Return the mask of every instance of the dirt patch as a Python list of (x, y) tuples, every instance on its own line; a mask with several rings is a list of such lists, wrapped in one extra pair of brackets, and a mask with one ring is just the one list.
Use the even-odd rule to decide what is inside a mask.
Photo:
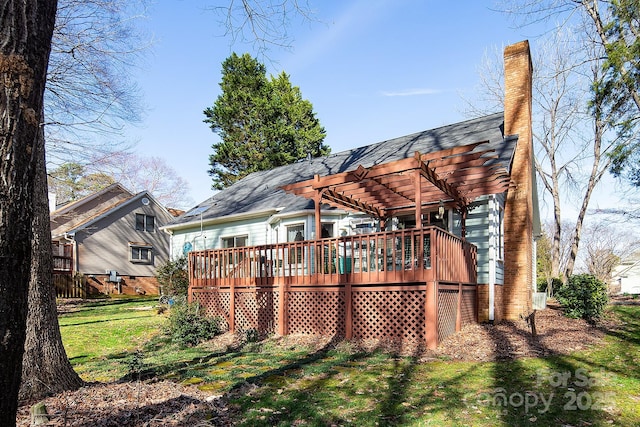
[[(582, 320), (565, 318), (559, 307), (550, 302), (547, 309), (536, 313), (537, 339), (531, 336), (529, 325), (523, 320), (499, 323), (495, 325), (485, 324), (470, 325), (442, 342), (436, 350), (426, 350), (420, 347), (375, 341), (337, 342), (325, 337), (298, 335), (270, 338), (271, 344), (289, 348), (303, 346), (313, 351), (321, 351), (336, 346), (348, 346), (354, 351), (369, 351), (377, 349), (418, 357), (422, 361), (436, 360), (493, 361), (571, 353), (598, 344), (603, 339), (606, 330), (615, 329), (617, 324), (611, 320), (595, 327)], [(48, 426), (175, 426), (179, 425), (204, 426), (220, 426), (231, 425), (223, 397), (202, 392), (196, 386), (188, 386), (168, 381), (150, 381), (140, 382), (90, 384), (77, 391), (62, 393), (44, 400), (51, 416)], [(222, 351), (238, 347), (241, 343), (241, 337), (231, 334), (225, 334), (205, 344), (214, 351)], [(28, 426), (30, 421), (28, 406), (19, 407), (18, 426)], [(69, 309), (73, 309), (74, 304), (69, 304)]]

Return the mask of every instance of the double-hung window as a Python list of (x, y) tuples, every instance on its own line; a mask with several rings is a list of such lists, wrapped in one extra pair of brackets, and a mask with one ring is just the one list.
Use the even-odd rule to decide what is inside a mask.
[[(300, 242), (304, 240), (304, 224), (297, 225), (291, 225), (286, 227), (287, 231), (287, 242)], [(303, 246), (296, 246), (291, 248), (289, 252), (289, 264), (302, 263), (303, 255)]]
[(129, 242), (129, 260), (133, 263), (148, 264), (152, 264), (152, 253), (153, 249), (152, 245), (144, 243)]
[[(224, 237), (221, 239), (222, 247), (226, 249), (230, 248), (234, 248), (247, 246), (248, 242), (248, 235), (243, 235), (241, 236), (236, 236)], [(228, 255), (228, 264), (238, 264), (242, 262), (244, 258), (242, 251), (231, 251)]]
[(138, 231), (154, 232), (155, 228), (155, 217), (150, 215), (136, 213), (136, 220), (135, 229)]

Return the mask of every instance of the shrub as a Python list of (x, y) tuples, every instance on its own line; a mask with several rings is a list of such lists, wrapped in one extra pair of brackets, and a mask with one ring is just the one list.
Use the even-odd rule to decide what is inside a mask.
[(546, 292), (549, 296), (553, 296), (556, 290), (562, 286), (562, 281), (558, 278), (553, 278), (551, 282), (551, 294), (547, 288), (548, 284), (546, 278), (542, 277), (538, 277), (537, 282), (537, 292)]
[(163, 289), (163, 294), (176, 295), (182, 295), (186, 296), (188, 291), (189, 281), (187, 269), (188, 262), (186, 256), (181, 256), (180, 258), (173, 260), (169, 260), (158, 268), (156, 271), (156, 278), (159, 284)]
[(185, 302), (173, 304), (168, 319), (168, 328), (167, 333), (171, 337), (172, 341), (183, 347), (196, 345), (211, 338), (220, 333), (220, 322), (218, 318), (210, 318), (203, 315), (201, 307), (197, 303), (189, 304)]
[(598, 320), (602, 315), (608, 301), (608, 297), (606, 284), (592, 275), (586, 274), (575, 275), (570, 277), (567, 283), (559, 287), (555, 292), (555, 296), (560, 304), (564, 307), (566, 316), (573, 318), (582, 318), (592, 323)]

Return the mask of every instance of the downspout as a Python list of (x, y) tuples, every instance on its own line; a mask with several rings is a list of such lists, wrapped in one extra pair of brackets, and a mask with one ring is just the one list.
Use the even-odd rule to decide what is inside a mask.
[(203, 238), (203, 245), (202, 250), (206, 249), (206, 237), (204, 236), (203, 227), (203, 214), (201, 211), (200, 216), (200, 233), (193, 238), (194, 246), (194, 250), (197, 250), (196, 243), (198, 238), (201, 237)]

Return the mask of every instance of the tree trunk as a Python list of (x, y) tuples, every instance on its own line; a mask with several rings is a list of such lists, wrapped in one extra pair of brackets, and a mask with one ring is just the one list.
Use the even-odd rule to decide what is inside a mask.
[(58, 321), (54, 285), (52, 279), (53, 262), (51, 248), (50, 222), (46, 173), (44, 134), (42, 128), (40, 134), (41, 142), (36, 153), (38, 170), (33, 195), (33, 204), (34, 210), (32, 248), (31, 275), (28, 298), (28, 311), (25, 348), (22, 370), (22, 380), (19, 396), (21, 401), (41, 399), (47, 395), (79, 388), (83, 383), (70, 364), (63, 346)]
[(0, 269), (0, 388), (2, 395), (0, 402), (0, 426), (13, 426), (16, 422), (17, 400), (20, 383), (27, 313), (27, 302), (30, 274), (33, 207), (32, 198), (37, 170), (36, 158), (40, 121), (43, 109), (43, 97), (57, 2), (53, 0), (0, 0)]
[[(608, 170), (611, 160), (603, 157), (602, 148), (604, 135), (607, 130), (607, 120), (602, 118), (602, 106), (598, 103), (599, 97), (594, 104), (594, 130), (593, 159), (592, 168), (582, 201), (572, 238), (570, 253), (564, 276), (566, 280), (572, 275), (576, 260), (579, 248), (583, 224), (588, 208), (589, 203), (594, 189), (599, 182), (606, 171)], [(598, 68), (595, 71), (594, 81), (598, 81)]]

